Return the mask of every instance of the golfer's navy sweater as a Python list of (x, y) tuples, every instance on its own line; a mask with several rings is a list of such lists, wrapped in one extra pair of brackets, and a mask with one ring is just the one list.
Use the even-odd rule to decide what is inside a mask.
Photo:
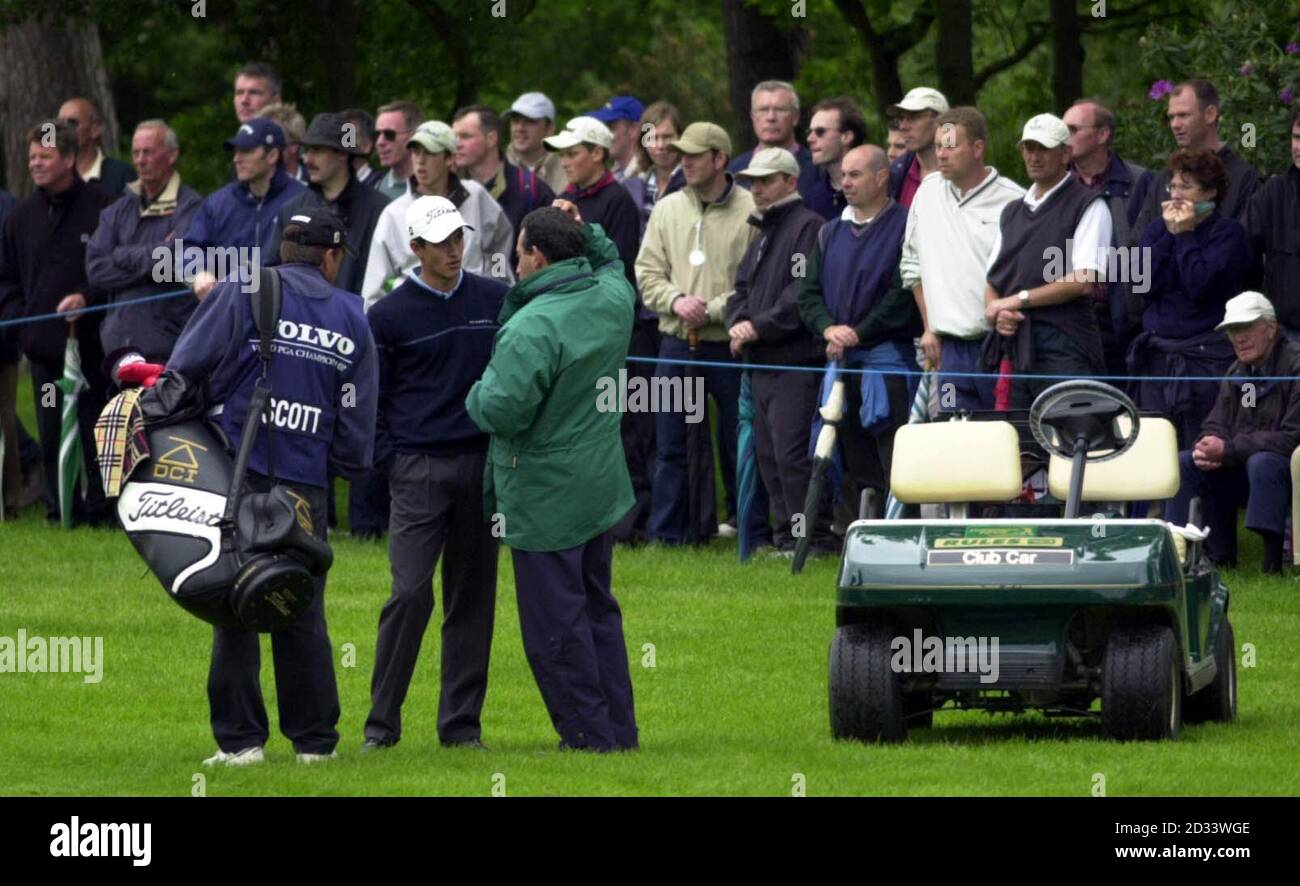
[(376, 429), (375, 464), (398, 452), (454, 455), (487, 451), (489, 439), (470, 419), (464, 406), (470, 388), (480, 378), (490, 359), (507, 284), (465, 272), (451, 295), (436, 292), (417, 279), (418, 267), (404, 282), (372, 307), (367, 314), (379, 357), (379, 405)]

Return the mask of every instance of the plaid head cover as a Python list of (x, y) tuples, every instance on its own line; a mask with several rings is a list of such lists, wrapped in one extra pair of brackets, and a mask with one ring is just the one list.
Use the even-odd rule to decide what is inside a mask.
[(144, 388), (133, 388), (124, 391), (109, 401), (94, 425), (97, 451), (97, 461), (101, 472), (106, 498), (116, 498), (136, 465), (149, 457), (150, 452), (141, 409), (138, 402)]

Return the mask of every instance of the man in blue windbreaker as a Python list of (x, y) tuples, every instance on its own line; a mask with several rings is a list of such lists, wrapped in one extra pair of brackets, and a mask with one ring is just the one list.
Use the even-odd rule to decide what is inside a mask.
[[(310, 503), (312, 532), (325, 539), (327, 470), (349, 478), (371, 466), (377, 401), (377, 365), (373, 341), (358, 298), (332, 285), (346, 250), (344, 225), (328, 209), (312, 208), (287, 218), (280, 249), (283, 301), (270, 362), (271, 406), (249, 462), (248, 488), (264, 493), (276, 482), (285, 483)], [(191, 316), (166, 367), (193, 380), (206, 380), (207, 403), (221, 405), (220, 424), (234, 446), (241, 436), (252, 391), (261, 371), (250, 295), (242, 284), (230, 282), (217, 285)], [(271, 634), (281, 729), (293, 743), (299, 762), (309, 763), (331, 758), (338, 738), (339, 701), (324, 613), (324, 577), (310, 608), (289, 627)], [(216, 627), (208, 685), (212, 728), (220, 750), (204, 763), (243, 766), (261, 761), (269, 730), (260, 684), (259, 634)]]

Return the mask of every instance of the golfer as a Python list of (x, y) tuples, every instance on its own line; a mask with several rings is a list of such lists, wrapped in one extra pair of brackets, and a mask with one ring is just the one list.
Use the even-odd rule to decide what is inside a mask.
[(626, 357), (634, 316), (635, 296), (615, 247), (598, 226), (581, 224), (576, 206), (561, 200), (555, 206), (535, 210), (524, 218), (517, 244), (519, 283), (508, 292), (492, 356), (482, 379), (470, 390), (466, 407), (473, 422), (492, 436), (484, 484), (484, 514), (497, 514), (504, 523), (503, 539), (512, 549), (521, 630), (526, 655), (563, 748), (605, 751), (635, 749), (638, 742), (631, 685), (619, 605), (611, 592), (612, 528), (635, 503), (622, 447), (619, 413), (597, 410), (599, 379), (617, 377)]

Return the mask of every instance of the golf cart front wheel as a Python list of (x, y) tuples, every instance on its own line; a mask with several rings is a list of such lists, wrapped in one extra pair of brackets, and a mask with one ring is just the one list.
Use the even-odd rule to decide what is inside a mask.
[(838, 740), (891, 743), (904, 741), (907, 734), (904, 703), (900, 677), (891, 667), (891, 631), (880, 625), (846, 625), (837, 628), (830, 650), (829, 703), (832, 737)]
[(1185, 722), (1196, 723), (1209, 721), (1230, 722), (1237, 718), (1237, 684), (1235, 639), (1232, 627), (1225, 614), (1215, 647), (1216, 675), (1210, 684), (1185, 700), (1184, 715)]
[(1178, 664), (1178, 649), (1172, 629), (1163, 625), (1117, 627), (1107, 643), (1103, 665), (1102, 721), (1105, 732), (1113, 739), (1155, 741), (1177, 739), (1182, 723), (1182, 690)]

